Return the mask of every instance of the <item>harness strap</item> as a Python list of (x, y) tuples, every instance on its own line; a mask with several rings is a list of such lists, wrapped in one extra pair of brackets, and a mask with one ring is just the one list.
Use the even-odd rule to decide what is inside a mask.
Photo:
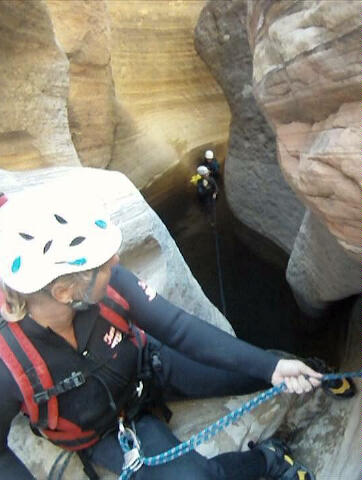
[(57, 430), (51, 430), (47, 429), (41, 430), (42, 436), (46, 438), (56, 445), (68, 450), (77, 451), (94, 445), (99, 439), (98, 433), (93, 430), (89, 430), (83, 431), (79, 426), (67, 419), (60, 417), (59, 416)]
[(107, 296), (99, 304), (101, 316), (107, 320), (122, 332), (129, 336), (133, 344), (138, 348), (142, 348), (147, 343), (145, 332), (133, 324), (130, 318), (129, 311), (130, 308), (128, 302), (112, 287), (108, 284), (107, 289)]
[(56, 428), (58, 417), (58, 403), (55, 397), (50, 399), (47, 403), (38, 406), (33, 397), (54, 386), (52, 378), (45, 362), (17, 323), (9, 323), (2, 319), (0, 326), (0, 357), (13, 375), (16, 382), (23, 396), (25, 405), (24, 406), (30, 417), (30, 422), (40, 428), (47, 427), (52, 428)]
[[(99, 434), (93, 430), (84, 431), (77, 425), (59, 416), (57, 395), (78, 387), (84, 384), (88, 375), (80, 371), (74, 372), (68, 377), (55, 384), (44, 360), (23, 331), (19, 324), (7, 322), (0, 317), (0, 357), (11, 373), (21, 392), (24, 400), (22, 410), (29, 415), (30, 421), (35, 430), (55, 444), (69, 450), (79, 450), (84, 449), (96, 443), (99, 439)], [(127, 335), (137, 348), (138, 352), (138, 376), (140, 373), (143, 347), (146, 343), (146, 335), (142, 330), (133, 325), (129, 317), (129, 304), (116, 290), (108, 285), (107, 290), (107, 297), (99, 305), (101, 315), (111, 324)], [(134, 395), (134, 384), (131, 389), (127, 391), (128, 397)]]
[(80, 371), (74, 372), (68, 377), (59, 382), (54, 386), (48, 389), (46, 389), (34, 394), (34, 401), (39, 405), (43, 404), (44, 402), (48, 402), (51, 398), (60, 394), (78, 387), (82, 385), (86, 382), (86, 376)]

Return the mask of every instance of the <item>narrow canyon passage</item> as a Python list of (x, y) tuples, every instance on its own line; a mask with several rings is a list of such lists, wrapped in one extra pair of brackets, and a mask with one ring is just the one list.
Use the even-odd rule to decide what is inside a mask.
[[(329, 364), (337, 366), (340, 362), (353, 299), (344, 300), (333, 305), (324, 320), (320, 321), (316, 330), (313, 326), (316, 321), (306, 316), (299, 308), (295, 301), (291, 290), (285, 278), (285, 271), (288, 260), (287, 254), (276, 245), (237, 221), (228, 207), (222, 185), (216, 205), (216, 228), (227, 317), (239, 337), (264, 348), (279, 349), (303, 356), (317, 356), (326, 360)], [(168, 190), (164, 183), (171, 180), (161, 180), (148, 192), (142, 192), (145, 196), (167, 227), (195, 277), (210, 300), (223, 312), (223, 307), (219, 282), (216, 252), (215, 232), (205, 215), (200, 209), (194, 188), (186, 184), (185, 188), (176, 187)], [(169, 192), (167, 200), (152, 205), (156, 189)], [(178, 172), (176, 176), (183, 175)]]

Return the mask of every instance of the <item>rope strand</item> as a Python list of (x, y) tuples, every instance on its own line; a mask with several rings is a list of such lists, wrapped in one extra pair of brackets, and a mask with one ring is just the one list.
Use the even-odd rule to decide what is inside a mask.
[[(217, 421), (204, 429), (197, 434), (192, 436), (189, 440), (185, 441), (163, 453), (150, 457), (143, 456), (139, 447), (139, 442), (137, 439), (137, 448), (132, 443), (132, 438), (127, 437), (127, 431), (119, 435), (119, 440), (124, 454), (132, 450), (133, 454), (137, 457), (133, 464), (137, 470), (143, 465), (150, 466), (155, 466), (167, 463), (188, 453), (194, 449), (199, 445), (207, 441), (246, 413), (252, 410), (283, 392), (287, 388), (284, 382), (259, 394), (248, 401), (240, 407), (221, 418)], [(322, 378), (322, 382), (325, 381), (347, 378), (362, 377), (362, 370), (350, 372), (325, 374)], [(126, 464), (118, 480), (129, 480), (136, 470)], [(133, 432), (131, 436), (136, 436)]]

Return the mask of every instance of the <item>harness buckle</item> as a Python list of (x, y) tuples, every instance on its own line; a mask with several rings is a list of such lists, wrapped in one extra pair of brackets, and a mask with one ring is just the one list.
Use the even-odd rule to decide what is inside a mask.
[(84, 384), (85, 382), (85, 378), (82, 372), (80, 371), (76, 372), (72, 372), (71, 376), (64, 380), (67, 382), (69, 382), (67, 381), (73, 382), (74, 387), (78, 387)]
[(40, 404), (44, 402), (46, 402), (50, 399), (50, 395), (48, 390), (44, 390), (35, 394), (34, 394), (33, 398), (36, 404)]
[(86, 380), (84, 374), (80, 371), (76, 372), (72, 372), (70, 376), (57, 383), (56, 385), (48, 389), (40, 391), (33, 396), (35, 403), (40, 404), (49, 401), (51, 397), (55, 396), (78, 387), (84, 384)]

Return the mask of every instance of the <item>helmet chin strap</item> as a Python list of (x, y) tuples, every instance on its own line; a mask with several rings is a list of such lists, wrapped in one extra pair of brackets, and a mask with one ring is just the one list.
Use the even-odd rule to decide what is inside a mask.
[(94, 302), (90, 300), (96, 280), (99, 268), (95, 268), (92, 273), (92, 276), (84, 296), (83, 299), (79, 300), (74, 300), (68, 304), (75, 310), (78, 311), (84, 311), (88, 309)]

